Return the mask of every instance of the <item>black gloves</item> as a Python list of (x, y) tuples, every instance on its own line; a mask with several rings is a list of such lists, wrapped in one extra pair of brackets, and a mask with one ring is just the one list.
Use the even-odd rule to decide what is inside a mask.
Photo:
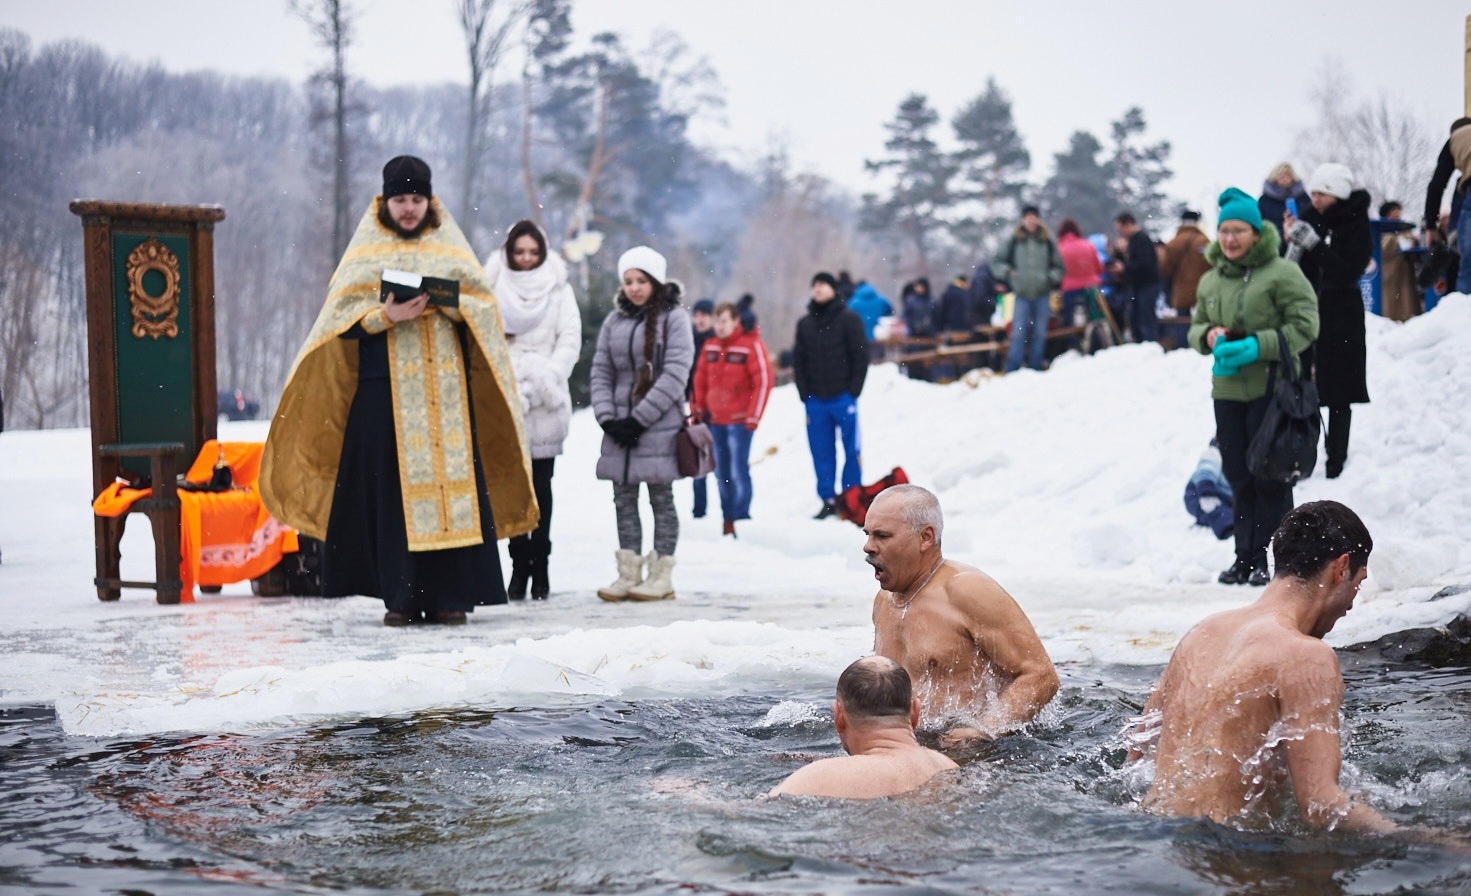
[(634, 446), (645, 429), (644, 425), (631, 417), (612, 419), (601, 423), (603, 430), (619, 447), (630, 448)]

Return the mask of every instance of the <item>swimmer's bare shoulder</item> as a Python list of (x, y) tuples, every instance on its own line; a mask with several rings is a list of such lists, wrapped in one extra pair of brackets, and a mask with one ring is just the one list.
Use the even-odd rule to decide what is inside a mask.
[(1011, 595), (992, 577), (980, 569), (962, 563), (948, 561), (956, 573), (944, 581), (943, 586), (947, 602), (961, 611), (970, 619), (986, 619), (1009, 616), (1013, 614), (1023, 615), (1020, 607)]
[(938, 775), (959, 768), (955, 762), (943, 754), (927, 748), (905, 752), (904, 761), (896, 763), (892, 759), (869, 756), (849, 756), (824, 759), (801, 768), (771, 790), (767, 796), (807, 796), (852, 799), (870, 799), (898, 795), (919, 788)]

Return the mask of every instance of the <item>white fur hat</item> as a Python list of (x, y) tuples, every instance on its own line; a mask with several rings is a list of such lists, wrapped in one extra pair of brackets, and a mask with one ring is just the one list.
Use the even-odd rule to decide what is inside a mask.
[(1315, 169), (1305, 185), (1308, 192), (1319, 192), (1331, 195), (1341, 199), (1347, 199), (1352, 191), (1353, 176), (1351, 170), (1343, 164), (1330, 162), (1322, 164)]
[(637, 269), (643, 271), (659, 283), (666, 283), (667, 263), (665, 257), (650, 247), (646, 246), (637, 246), (628, 250), (620, 256), (618, 263), (618, 271), (620, 280), (629, 269)]

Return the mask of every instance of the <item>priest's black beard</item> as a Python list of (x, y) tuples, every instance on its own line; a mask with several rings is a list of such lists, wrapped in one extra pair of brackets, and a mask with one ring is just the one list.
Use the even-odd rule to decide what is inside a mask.
[(428, 207), (424, 216), (416, 227), (411, 230), (407, 230), (398, 225), (394, 220), (389, 212), (386, 202), (380, 204), (378, 216), (379, 223), (401, 238), (412, 239), (419, 237), (425, 230), (440, 226), (440, 218), (433, 206)]

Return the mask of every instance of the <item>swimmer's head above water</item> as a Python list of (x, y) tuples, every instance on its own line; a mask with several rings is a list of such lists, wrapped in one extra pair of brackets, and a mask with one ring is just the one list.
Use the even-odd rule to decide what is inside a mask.
[(907, 671), (899, 664), (883, 656), (869, 656), (852, 663), (840, 676), (833, 705), (834, 725), (846, 756), (823, 759), (799, 769), (770, 791), (771, 795), (796, 795), (854, 799), (867, 799), (895, 795), (914, 790), (939, 773), (958, 767), (947, 756), (920, 745), (913, 734), (921, 712)]

